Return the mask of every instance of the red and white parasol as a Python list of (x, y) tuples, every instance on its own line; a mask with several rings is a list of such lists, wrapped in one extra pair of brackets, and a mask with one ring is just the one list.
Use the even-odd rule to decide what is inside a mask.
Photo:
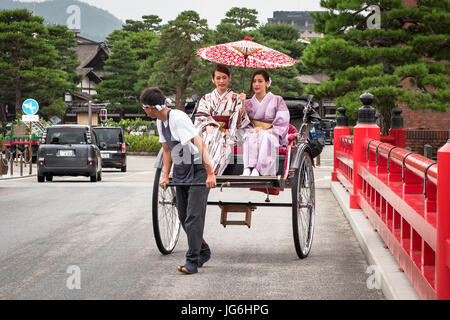
[(246, 67), (255, 68), (275, 68), (288, 67), (295, 64), (295, 60), (287, 55), (278, 51), (254, 42), (247, 36), (243, 41), (233, 42), (202, 48), (195, 53), (202, 58), (210, 61), (222, 64), (241, 67), (244, 67), (244, 73)]

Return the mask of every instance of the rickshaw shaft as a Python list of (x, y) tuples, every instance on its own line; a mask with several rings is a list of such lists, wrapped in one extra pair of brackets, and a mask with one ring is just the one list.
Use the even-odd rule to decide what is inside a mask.
[(244, 202), (223, 202), (219, 201), (219, 202), (208, 201), (207, 204), (210, 205), (245, 205), (252, 206), (271, 207), (292, 207), (292, 203), (264, 203)]

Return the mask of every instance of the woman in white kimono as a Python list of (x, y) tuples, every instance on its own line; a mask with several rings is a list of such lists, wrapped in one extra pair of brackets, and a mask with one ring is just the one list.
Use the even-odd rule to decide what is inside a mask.
[(253, 74), (251, 84), (251, 91), (255, 93), (251, 99), (246, 100), (245, 107), (246, 112), (251, 120), (251, 124), (245, 130), (243, 148), (243, 155), (244, 169), (243, 176), (272, 176), (276, 175), (278, 162), (277, 159), (279, 146), (286, 146), (288, 143), (288, 133), (290, 117), (288, 109), (285, 102), (282, 97), (273, 94), (266, 89), (270, 86), (270, 77), (266, 70), (258, 70)]
[(230, 71), (225, 65), (217, 65), (212, 74), (212, 81), (216, 85), (216, 89), (212, 92), (203, 96), (196, 111), (194, 125), (207, 146), (208, 152), (210, 155), (215, 175), (222, 175), (229, 162), (230, 157), (233, 151), (233, 147), (237, 141), (236, 134), (238, 129), (246, 127), (251, 123), (242, 105), (245, 100), (245, 95), (241, 97), (228, 88), (228, 84), (230, 79)]

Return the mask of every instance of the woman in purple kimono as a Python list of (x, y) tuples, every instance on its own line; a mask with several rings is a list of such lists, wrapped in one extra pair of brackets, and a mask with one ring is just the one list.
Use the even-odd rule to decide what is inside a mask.
[(246, 100), (245, 110), (252, 122), (245, 130), (243, 148), (243, 155), (244, 169), (243, 176), (272, 176), (276, 175), (278, 162), (277, 159), (279, 147), (288, 145), (288, 132), (290, 117), (288, 109), (285, 102), (281, 96), (275, 95), (267, 91), (271, 81), (268, 72), (264, 70), (258, 70), (253, 74), (251, 84), (251, 90), (254, 94), (251, 99)]

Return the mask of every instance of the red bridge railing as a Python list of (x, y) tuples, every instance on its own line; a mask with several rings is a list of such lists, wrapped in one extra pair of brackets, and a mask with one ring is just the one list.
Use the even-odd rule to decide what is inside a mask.
[(397, 132), (381, 140), (379, 127), (374, 124), (358, 124), (354, 129), (354, 135), (350, 136), (350, 128), (346, 126), (337, 126), (334, 131), (334, 169), (331, 180), (340, 182), (350, 194), (350, 208), (362, 209), (389, 249), (422, 299), (450, 299), (450, 140), (439, 150), (437, 162), (404, 149), (404, 139)]

